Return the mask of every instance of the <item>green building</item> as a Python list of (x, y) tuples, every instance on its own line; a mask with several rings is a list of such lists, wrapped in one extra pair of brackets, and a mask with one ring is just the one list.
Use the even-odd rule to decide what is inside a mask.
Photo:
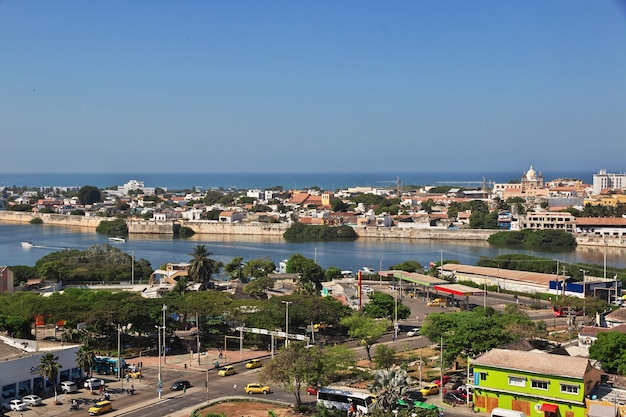
[(587, 358), (534, 352), (499, 349), (493, 349), (473, 361), (474, 406), (479, 410), (490, 413), (495, 407), (519, 411), (530, 417), (585, 417), (586, 405), (585, 398), (600, 381), (602, 372), (592, 367)]

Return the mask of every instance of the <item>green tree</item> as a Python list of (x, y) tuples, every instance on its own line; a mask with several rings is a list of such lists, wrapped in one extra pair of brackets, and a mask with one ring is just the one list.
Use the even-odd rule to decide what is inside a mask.
[(88, 350), (82, 347), (76, 352), (76, 363), (79, 368), (86, 374), (88, 378), (91, 377), (91, 371), (95, 365), (95, 359), (96, 355), (92, 350)]
[(249, 260), (243, 267), (243, 273), (245, 277), (259, 278), (268, 276), (271, 273), (277, 268), (273, 260), (267, 257)]
[(244, 279), (243, 266), (243, 257), (235, 257), (228, 263), (224, 267), (224, 271), (229, 274), (231, 280), (237, 279), (242, 280)]
[(51, 353), (47, 353), (42, 356), (38, 369), (40, 374), (43, 378), (48, 380), (52, 383), (54, 390), (54, 394), (55, 402), (57, 402), (57, 377), (59, 373), (59, 369), (63, 367), (58, 362), (59, 358)]
[(390, 368), (394, 363), (396, 351), (395, 347), (390, 347), (384, 344), (381, 344), (376, 347), (376, 353), (374, 357), (374, 362), (378, 368)]
[(615, 331), (603, 332), (597, 334), (597, 339), (589, 348), (589, 358), (600, 361), (603, 370), (608, 373), (626, 375), (626, 334)]
[(364, 315), (373, 318), (387, 318), (391, 319), (396, 317), (396, 306), (397, 308), (397, 317), (400, 319), (405, 319), (409, 317), (411, 311), (409, 307), (404, 305), (400, 302), (397, 302), (393, 296), (382, 292), (374, 292), (368, 296), (369, 298), (369, 302), (363, 306), (362, 310)]
[(271, 278), (267, 276), (251, 280), (248, 284), (246, 284), (243, 290), (245, 293), (257, 298), (268, 298), (266, 293), (267, 289), (273, 288), (274, 284), (274, 280)]
[(372, 384), (368, 387), (370, 391), (376, 395), (376, 406), (381, 408), (387, 412), (391, 412), (395, 408), (397, 401), (405, 395), (408, 387), (412, 382), (406, 370), (396, 366), (386, 369), (379, 369), (375, 371), (374, 380)]
[(9, 336), (15, 338), (21, 338), (28, 339), (32, 338), (31, 329), (29, 320), (23, 317), (19, 316), (10, 316), (0, 315), (0, 330), (6, 331)]
[(377, 320), (359, 313), (354, 314), (339, 321), (341, 325), (348, 328), (348, 335), (352, 338), (360, 340), (360, 344), (364, 346), (365, 348), (368, 360), (372, 362), (371, 350), (372, 346), (376, 343), (381, 336), (387, 332), (391, 325), (391, 323), (387, 320)]
[(321, 283), (325, 280), (324, 270), (312, 260), (300, 254), (292, 254), (288, 260), (286, 267), (287, 273), (292, 273), (300, 275), (298, 282), (301, 292), (305, 294), (318, 294), (322, 287)]
[(193, 258), (190, 260), (189, 275), (195, 282), (201, 283), (201, 289), (207, 289), (213, 274), (218, 274), (223, 265), (223, 264), (208, 257), (213, 253), (208, 252), (205, 245), (197, 245), (194, 249), (193, 253), (189, 254)]
[(102, 195), (100, 191), (96, 186), (87, 185), (80, 188), (78, 192), (78, 196), (80, 203), (86, 205), (90, 205), (102, 201)]
[(280, 349), (279, 353), (262, 368), (259, 377), (260, 381), (265, 381), (273, 383), (279, 386), (286, 391), (294, 394), (297, 407), (302, 406), (301, 393), (302, 389), (312, 381), (322, 380), (328, 369), (325, 363), (325, 357), (323, 349), (317, 346), (308, 349), (305, 344), (298, 342), (292, 342), (286, 347)]
[(391, 271), (392, 270), (400, 270), (408, 272), (416, 272), (420, 271), (420, 273), (423, 269), (422, 265), (418, 262), (413, 260), (409, 260), (390, 266)]

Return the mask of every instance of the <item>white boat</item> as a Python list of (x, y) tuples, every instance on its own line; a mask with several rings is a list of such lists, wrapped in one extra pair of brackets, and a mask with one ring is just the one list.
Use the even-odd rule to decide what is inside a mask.
[(120, 243), (124, 243), (127, 241), (123, 238), (119, 237), (109, 237), (108, 240), (112, 242)]
[(21, 244), (22, 247), (25, 248), (31, 248), (35, 245), (32, 242), (28, 241), (22, 241)]

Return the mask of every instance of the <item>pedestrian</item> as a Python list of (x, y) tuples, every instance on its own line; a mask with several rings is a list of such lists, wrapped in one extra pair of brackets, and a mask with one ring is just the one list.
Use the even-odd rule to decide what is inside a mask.
[(419, 323), (419, 315), (416, 315), (416, 319)]
[(439, 417), (444, 417), (444, 414), (443, 409), (440, 409), (439, 412)]
[(129, 383), (130, 378), (129, 374), (126, 374), (126, 382)]

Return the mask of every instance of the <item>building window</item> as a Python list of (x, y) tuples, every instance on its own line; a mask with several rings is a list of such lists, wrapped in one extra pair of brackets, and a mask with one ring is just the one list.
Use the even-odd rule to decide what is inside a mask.
[(531, 380), (531, 387), (536, 389), (547, 390), (549, 382), (548, 381), (540, 380)]
[(577, 385), (561, 384), (561, 393), (578, 394), (579, 386)]
[(525, 378), (510, 376), (509, 375), (508, 380), (509, 385), (514, 386), (521, 387), (525, 387)]
[(485, 372), (480, 372), (480, 380), (484, 380), (482, 381), (486, 380), (487, 376), (487, 373)]

